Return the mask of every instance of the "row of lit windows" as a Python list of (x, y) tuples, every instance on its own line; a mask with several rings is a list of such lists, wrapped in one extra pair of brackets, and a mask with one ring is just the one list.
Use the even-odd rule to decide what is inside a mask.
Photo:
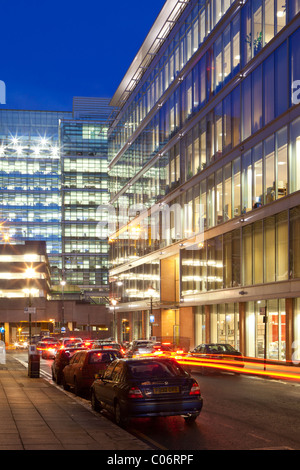
[[(274, 0), (249, 0), (242, 9), (241, 26), (239, 24), (239, 15), (231, 24), (232, 31), (229, 25), (218, 38), (204, 63), (205, 54), (201, 59), (203, 65), (198, 73), (199, 63), (186, 78), (185, 88), (189, 88), (188, 82), (192, 79), (191, 74), (199, 75), (202, 88), (196, 91), (195, 102), (193, 103), (191, 91), (187, 96), (186, 101), (186, 113), (190, 112), (195, 103), (204, 102), (207, 91), (211, 90), (205, 99), (209, 99), (211, 93), (216, 93), (222, 85), (231, 78), (232, 74), (238, 71), (240, 61), (242, 58), (242, 66), (246, 65), (286, 24), (288, 12), (289, 21), (299, 12), (300, 6), (292, 0), (283, 4)], [(156, 80), (159, 84), (160, 73), (153, 79), (154, 71), (151, 75), (153, 82), (142, 99), (137, 96), (120, 122), (118, 133), (111, 140), (110, 157), (116, 154), (124, 144), (156, 102), (158, 98), (157, 91), (160, 87), (156, 85)], [(205, 23), (205, 7), (190, 30), (191, 38), (195, 31), (199, 31), (198, 22), (201, 29)], [(174, 54), (164, 67), (167, 72), (172, 64), (180, 63)], [(220, 11), (220, 16), (216, 16), (217, 22), (230, 5), (222, 6), (220, 1), (220, 5), (215, 9)], [(171, 84), (166, 79), (164, 90)], [(172, 127), (176, 128), (175, 119), (170, 127), (172, 132)], [(198, 49), (198, 44), (196, 43), (192, 53)], [(199, 19), (204, 12), (204, 22)], [(208, 2), (206, 15), (211, 7)], [(175, 51), (180, 51), (179, 45)], [(174, 79), (175, 73), (170, 82)], [(140, 99), (139, 104), (135, 103)]]
[[(263, 205), (268, 204), (300, 189), (300, 117), (257, 144), (251, 149), (202, 180), (181, 196), (173, 200), (169, 205), (161, 206), (162, 217), (159, 223), (153, 216), (152, 223), (148, 218), (148, 214), (140, 223), (140, 229), (133, 243), (129, 239), (129, 230), (135, 227), (128, 227), (128, 231), (121, 232), (120, 239), (112, 244), (112, 258), (115, 265), (121, 264), (132, 257), (139, 256), (164, 247), (181, 239), (189, 237), (193, 232), (197, 233), (233, 218), (238, 217)], [(151, 222), (151, 238), (146, 230)], [(153, 221), (158, 224), (155, 231)], [(170, 228), (164, 231), (163, 226)], [(127, 215), (129, 221), (129, 211)]]
[(300, 210), (299, 206), (292, 209), (264, 219), (228, 233), (209, 240), (192, 249), (180, 251), (181, 259), (182, 295), (195, 294), (211, 290), (259, 284), (299, 278), (300, 274), (299, 256), (300, 244), (299, 232)]
[[(250, 74), (226, 97), (181, 139), (180, 147), (177, 143), (174, 149), (159, 158), (159, 164), (155, 166), (159, 169), (159, 183), (155, 187), (156, 195), (151, 191), (151, 203), (155, 197), (163, 196), (176, 187), (173, 185), (183, 183), (184, 174), (180, 174), (180, 169), (184, 167), (186, 180), (198, 173), (233, 148), (284, 112), (293, 104), (289, 95), (291, 88), (288, 84), (288, 70), (290, 70), (289, 80), (294, 81), (299, 74), (300, 53), (297, 45), (300, 39), (300, 28), (290, 38), (288, 42), (286, 41), (260, 65)], [(127, 190), (128, 204), (132, 205), (138, 203), (149, 204), (149, 196), (145, 191), (149, 177), (149, 171)], [(120, 181), (124, 186), (126, 181), (123, 175)], [(161, 169), (166, 162), (166, 173)], [(290, 56), (288, 59), (287, 48), (289, 48)], [(178, 157), (181, 152), (181, 163)], [(112, 186), (117, 176), (112, 180)], [(120, 167), (118, 162), (116, 168)]]

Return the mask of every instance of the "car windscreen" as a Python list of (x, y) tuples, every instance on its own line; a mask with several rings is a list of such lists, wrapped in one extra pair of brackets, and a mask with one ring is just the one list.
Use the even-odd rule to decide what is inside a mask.
[(233, 347), (231, 345), (227, 344), (211, 344), (213, 345), (209, 345), (208, 350), (209, 352), (214, 353), (221, 353), (225, 354), (231, 352), (231, 353), (235, 351)]
[(139, 362), (128, 363), (129, 373), (129, 377), (139, 379), (145, 380), (144, 379), (168, 378), (182, 376), (186, 375), (186, 373), (181, 367), (181, 366), (174, 361), (143, 361)]

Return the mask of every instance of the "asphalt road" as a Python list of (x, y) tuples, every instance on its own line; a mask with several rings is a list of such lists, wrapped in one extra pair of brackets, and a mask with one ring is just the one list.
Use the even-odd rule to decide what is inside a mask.
[[(203, 410), (193, 425), (187, 425), (182, 417), (155, 418), (132, 420), (128, 430), (137, 436), (163, 450), (296, 450), (300, 449), (300, 383), (293, 383), (256, 377), (240, 376), (228, 374), (219, 374), (204, 376), (193, 374), (199, 383), (204, 401)], [(51, 361), (41, 360), (41, 372), (50, 379), (50, 373)], [(20, 359), (27, 360), (27, 355), (19, 352)]]

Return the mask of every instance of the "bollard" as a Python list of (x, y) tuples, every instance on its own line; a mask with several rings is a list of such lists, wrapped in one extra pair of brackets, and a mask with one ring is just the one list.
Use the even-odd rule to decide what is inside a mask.
[(40, 374), (40, 355), (41, 354), (37, 353), (36, 346), (34, 345), (29, 345), (28, 356), (28, 376), (31, 378), (39, 378)]

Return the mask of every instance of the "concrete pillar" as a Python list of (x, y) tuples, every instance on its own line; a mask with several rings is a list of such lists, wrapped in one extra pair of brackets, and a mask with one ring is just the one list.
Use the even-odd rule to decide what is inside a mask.
[(11, 341), (10, 340), (10, 332), (9, 323), (4, 323), (5, 333), (5, 344), (8, 345), (9, 345)]

